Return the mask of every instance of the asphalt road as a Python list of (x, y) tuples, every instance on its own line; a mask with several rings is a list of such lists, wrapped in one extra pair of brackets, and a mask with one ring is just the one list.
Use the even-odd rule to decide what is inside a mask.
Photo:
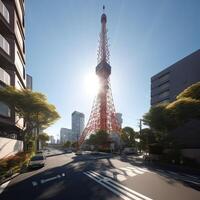
[(76, 156), (74, 153), (55, 155), (52, 150), (47, 158), (45, 167), (36, 170), (24, 172), (9, 182), (0, 186), (0, 200), (12, 200), (16, 199), (23, 200), (44, 200), (48, 199), (63, 200), (118, 200), (124, 199), (125, 200), (148, 200), (152, 199), (163, 200), (200, 200), (200, 176), (193, 174), (189, 174), (172, 170), (158, 168), (154, 166), (145, 165), (141, 159), (133, 156), (125, 157), (113, 157), (110, 155), (93, 155), (87, 154)]

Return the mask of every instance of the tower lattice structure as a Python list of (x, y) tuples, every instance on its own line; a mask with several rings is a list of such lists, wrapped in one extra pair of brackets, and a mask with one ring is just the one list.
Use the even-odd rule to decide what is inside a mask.
[[(96, 75), (97, 75), (99, 79), (100, 87), (98, 92), (94, 100), (91, 113), (87, 124), (79, 139), (79, 145), (83, 144), (84, 140), (90, 136), (91, 134), (101, 130), (107, 131), (109, 133), (118, 133), (119, 135), (121, 128), (116, 116), (116, 113), (112, 95), (111, 86), (109, 76), (110, 78), (111, 70), (110, 61), (109, 59), (110, 55), (108, 46), (107, 31), (106, 26), (107, 18), (105, 13), (103, 13), (101, 17), (101, 28), (99, 45), (97, 62), (96, 71)], [(103, 7), (104, 11), (105, 7)]]

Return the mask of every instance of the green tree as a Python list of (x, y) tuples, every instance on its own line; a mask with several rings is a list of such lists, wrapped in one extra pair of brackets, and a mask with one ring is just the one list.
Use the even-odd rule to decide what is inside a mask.
[(149, 149), (149, 145), (154, 143), (156, 142), (156, 138), (155, 134), (152, 130), (148, 128), (145, 128), (141, 130), (140, 134), (137, 135), (137, 137), (138, 137), (140, 141), (139, 140), (138, 148), (141, 150), (148, 151)]
[(188, 121), (194, 119), (200, 119), (200, 82), (194, 84), (187, 88), (177, 96), (176, 100), (168, 104), (160, 104), (156, 106), (152, 106), (149, 111), (149, 112), (144, 115), (144, 122), (152, 129), (155, 134), (157, 143), (165, 143), (165, 144), (174, 142), (175, 141), (170, 141), (169, 132), (174, 129), (184, 124)]
[(103, 130), (101, 130), (97, 131), (95, 134), (91, 134), (88, 141), (88, 144), (96, 146), (96, 147), (101, 149), (103, 148), (107, 148), (109, 144), (109, 136), (107, 132)]
[(191, 98), (196, 100), (200, 100), (200, 82), (196, 82), (198, 83), (193, 84), (189, 87), (187, 88), (182, 92), (178, 95), (176, 99), (179, 100), (177, 99), (187, 98)]
[(71, 147), (72, 143), (70, 141), (66, 141), (63, 146), (66, 148), (67, 148)]
[(7, 87), (0, 89), (0, 101), (6, 103), (9, 107), (13, 109), (18, 116), (18, 121), (16, 121), (16, 125), (19, 120), (23, 118), (25, 123), (24, 124), (24, 128), (23, 126), (22, 132), (24, 139), (25, 145), (29, 140), (33, 138), (32, 132), (35, 128), (37, 131), (37, 135), (39, 135), (39, 133), (40, 129), (44, 129), (51, 125), (52, 124), (59, 118), (59, 114), (58, 114), (54, 105), (48, 103), (46, 96), (42, 94), (37, 92), (33, 92), (27, 89), (19, 90), (16, 89), (12, 87)]
[(41, 142), (42, 148), (47, 145), (47, 143), (49, 140), (50, 139), (48, 134), (46, 133), (42, 133), (38, 135), (39, 142), (40, 140)]
[(136, 134), (133, 128), (129, 127), (124, 127), (122, 130), (121, 136), (121, 140), (124, 146), (131, 147), (135, 147), (136, 143), (135, 140), (136, 138)]

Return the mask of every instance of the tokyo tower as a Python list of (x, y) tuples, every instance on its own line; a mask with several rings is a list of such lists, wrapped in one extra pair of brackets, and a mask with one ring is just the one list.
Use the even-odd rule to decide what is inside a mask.
[[(109, 58), (109, 52), (106, 26), (107, 18), (107, 17), (104, 11), (101, 17), (101, 28), (99, 45), (97, 63), (96, 70), (96, 74), (99, 78), (100, 86), (99, 90), (94, 100), (91, 113), (87, 124), (79, 139), (79, 145), (82, 145), (85, 139), (89, 137), (91, 134), (96, 132), (100, 130), (104, 130), (110, 134), (114, 133), (119, 134), (121, 128), (116, 116), (115, 108), (114, 106), (112, 94), (110, 80), (109, 78), (111, 73), (111, 68)], [(103, 11), (105, 10), (105, 6), (103, 6)]]

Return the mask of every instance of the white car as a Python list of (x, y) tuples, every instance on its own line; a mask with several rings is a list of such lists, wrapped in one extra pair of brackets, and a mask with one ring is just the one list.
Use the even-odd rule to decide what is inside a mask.
[(45, 157), (42, 155), (36, 155), (32, 157), (29, 163), (28, 167), (31, 168), (44, 167), (45, 163)]

